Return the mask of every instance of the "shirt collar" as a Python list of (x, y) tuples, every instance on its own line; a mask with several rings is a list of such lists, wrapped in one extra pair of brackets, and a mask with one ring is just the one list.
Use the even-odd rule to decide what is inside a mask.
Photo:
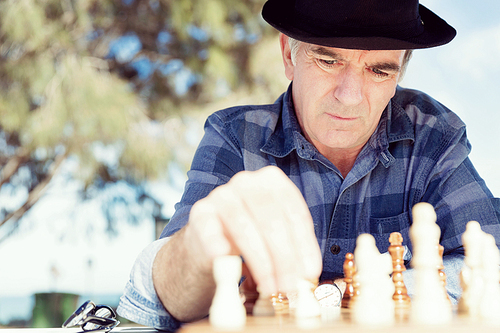
[[(385, 111), (383, 111), (387, 113), (387, 134), (388, 142), (391, 143), (404, 140), (410, 140), (414, 142), (415, 140), (414, 126), (410, 118), (403, 107), (395, 101), (394, 97), (390, 102)], [(398, 85), (396, 95), (401, 89)]]
[(279, 158), (287, 156), (288, 154), (299, 146), (296, 141), (297, 137), (302, 137), (307, 142), (303, 136), (294, 111), (292, 96), (292, 84), (290, 84), (287, 91), (282, 95), (278, 99), (274, 104), (281, 104), (281, 114), (276, 125), (275, 129), (261, 149), (262, 152), (266, 153)]
[[(296, 116), (293, 104), (292, 95), (292, 84), (290, 84), (287, 91), (275, 102), (281, 106), (281, 114), (275, 129), (261, 149), (262, 152), (266, 153), (279, 158), (287, 156), (295, 149), (300, 157), (308, 159), (313, 158), (317, 151), (313, 145), (307, 141), (303, 135)], [(383, 153), (388, 156), (388, 160), (381, 159), (382, 163), (387, 167), (394, 159), (388, 150), (389, 144), (397, 141), (406, 140), (410, 140), (414, 141), (414, 127), (412, 122), (403, 108), (392, 99), (391, 100), (383, 113), (376, 130), (369, 140), (368, 145), (379, 154)]]

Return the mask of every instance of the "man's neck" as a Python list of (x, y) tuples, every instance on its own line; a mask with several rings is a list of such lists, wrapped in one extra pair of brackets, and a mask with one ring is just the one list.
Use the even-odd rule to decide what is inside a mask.
[(335, 165), (342, 175), (345, 178), (352, 168), (360, 151), (361, 151), (362, 147), (354, 149), (349, 150), (343, 149), (336, 149), (334, 150), (330, 149), (327, 151), (320, 151), (325, 157)]

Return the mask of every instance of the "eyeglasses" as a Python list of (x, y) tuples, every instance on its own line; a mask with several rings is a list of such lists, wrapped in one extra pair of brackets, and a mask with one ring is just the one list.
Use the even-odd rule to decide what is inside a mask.
[(116, 314), (112, 308), (106, 305), (97, 305), (89, 300), (84, 303), (63, 323), (62, 327), (64, 328), (77, 326), (81, 326), (83, 332), (101, 332), (106, 333), (110, 331), (120, 323), (116, 318)]

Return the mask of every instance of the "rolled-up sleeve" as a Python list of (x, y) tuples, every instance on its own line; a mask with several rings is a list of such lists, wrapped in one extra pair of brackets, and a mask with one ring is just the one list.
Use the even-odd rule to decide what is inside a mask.
[(152, 271), (153, 263), (157, 253), (164, 244), (169, 241), (169, 238), (162, 238), (152, 243), (141, 252), (136, 261), (131, 271), (130, 278), (125, 287), (124, 294), (121, 296), (117, 311), (120, 316), (139, 324), (155, 328), (159, 330), (172, 332), (177, 330), (180, 326), (180, 322), (170, 315), (157, 296), (154, 286), (152, 276)]

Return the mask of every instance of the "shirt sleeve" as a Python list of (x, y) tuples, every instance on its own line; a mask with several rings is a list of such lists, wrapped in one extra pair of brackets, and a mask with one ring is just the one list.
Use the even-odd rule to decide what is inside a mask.
[(205, 197), (215, 188), (226, 183), (238, 172), (244, 170), (242, 154), (234, 135), (230, 130), (226, 122), (220, 118), (218, 113), (209, 116), (205, 124), (205, 133), (197, 149), (193, 159), (191, 167), (187, 174), (188, 176), (183, 195), (180, 201), (175, 207), (175, 212), (171, 219), (162, 232), (161, 238), (170, 236), (182, 228), (188, 222), (189, 212), (194, 204)]
[(131, 271), (130, 278), (126, 285), (123, 295), (121, 296), (117, 311), (120, 316), (139, 324), (165, 331), (176, 331), (180, 326), (180, 322), (170, 315), (157, 296), (153, 283), (152, 274), (153, 263), (157, 253), (160, 249), (170, 238), (163, 238), (152, 243), (141, 252), (136, 261)]
[(452, 253), (459, 254), (464, 254), (462, 236), (469, 221), (478, 221), (483, 231), (494, 236), (497, 246), (500, 244), (500, 201), (493, 196), (467, 156), (465, 147), (469, 145), (464, 132), (458, 138), (458, 142), (450, 147), (437, 162), (434, 169), (430, 174), (432, 175), (429, 184), (423, 196), (422, 201), (429, 202), (434, 206), (437, 216), (437, 223), (441, 230), (441, 243), (444, 247), (444, 255), (446, 256)]
[(477, 172), (469, 158), (470, 144), (466, 136), (465, 126), (456, 131), (449, 131), (441, 137), (440, 143), (435, 145), (444, 149), (434, 151), (438, 157), (433, 169), (429, 174), (429, 182), (421, 201), (428, 202), (434, 206), (437, 216), (437, 223), (441, 230), (441, 237), (440, 242), (444, 249), (443, 260), (447, 277), (447, 289), (452, 301), (456, 302), (461, 295), (460, 278), (460, 272), (464, 264), (464, 258), (465, 251), (462, 240), (468, 221), (478, 221), (483, 231), (494, 236), (497, 246), (500, 246), (500, 201), (491, 194), (484, 181)]

